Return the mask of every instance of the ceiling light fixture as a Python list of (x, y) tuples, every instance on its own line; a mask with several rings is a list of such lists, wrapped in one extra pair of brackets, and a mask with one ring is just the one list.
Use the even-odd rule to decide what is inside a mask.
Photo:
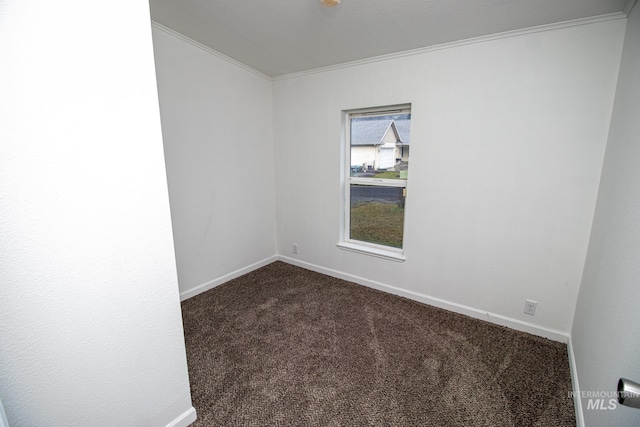
[(322, 4), (328, 7), (332, 7), (337, 5), (341, 3), (339, 2), (342, 0), (320, 0)]

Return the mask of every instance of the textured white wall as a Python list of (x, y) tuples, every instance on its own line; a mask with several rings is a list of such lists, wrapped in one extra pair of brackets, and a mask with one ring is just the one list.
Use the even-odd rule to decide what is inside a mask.
[(159, 95), (179, 281), (182, 295), (190, 295), (200, 286), (275, 255), (275, 208), (271, 81), (195, 45), (161, 28), (154, 28), (153, 33)]
[(148, 3), (144, 1), (87, 2), (83, 0), (41, 1), (4, 0), (0, 5), (0, 282), (0, 394), (11, 426), (143, 426), (184, 425), (193, 418), (186, 364), (155, 81)]
[[(637, 5), (629, 16), (615, 101), (590, 244), (572, 331), (572, 338), (580, 389), (584, 391), (615, 391), (618, 379), (623, 376), (640, 383), (640, 344), (638, 308), (640, 304), (640, 44), (640, 11)], [(628, 426), (640, 424), (640, 410), (620, 406), (615, 410), (587, 410), (589, 399), (582, 399), (586, 426)]]
[[(615, 89), (625, 25), (624, 18), (458, 46), (422, 54), (277, 80), (274, 84), (274, 129), (278, 252), (304, 262), (400, 288), (404, 292), (431, 297), (567, 334), (570, 330), (588, 242)], [(411, 154), (405, 230), (406, 263), (397, 263), (337, 249), (340, 230), (341, 110), (412, 102)], [(526, 297), (539, 302), (535, 318), (522, 313)], [(299, 255), (291, 256), (291, 242), (299, 243)]]

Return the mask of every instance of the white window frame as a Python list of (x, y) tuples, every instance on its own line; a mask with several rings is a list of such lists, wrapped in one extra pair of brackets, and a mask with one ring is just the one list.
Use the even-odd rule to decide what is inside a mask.
[[(389, 115), (396, 114), (411, 114), (411, 103), (402, 105), (372, 108), (343, 111), (343, 127), (344, 131), (342, 164), (343, 168), (341, 184), (343, 196), (341, 206), (342, 219), (340, 241), (337, 246), (341, 249), (399, 262), (405, 261), (404, 240), (406, 225), (406, 199), (408, 180), (394, 179), (351, 177), (351, 153), (350, 122), (352, 118)], [(405, 217), (403, 221), (403, 248), (397, 248), (358, 240), (350, 239), (350, 189), (353, 184), (389, 187), (400, 187), (405, 188)]]

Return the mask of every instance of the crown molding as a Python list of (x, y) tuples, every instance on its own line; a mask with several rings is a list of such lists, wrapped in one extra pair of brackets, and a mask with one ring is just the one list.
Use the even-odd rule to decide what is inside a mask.
[(537, 33), (597, 23), (626, 18), (636, 4), (637, 0), (627, 0), (624, 11), (592, 17), (532, 27), (504, 32), (430, 46), (399, 52), (323, 67), (287, 74), (272, 77), (188, 37), (157, 22), (152, 20), (151, 24), (153, 28), (175, 37), (179, 39), (259, 77), (271, 82), (289, 79), (331, 71), (400, 58), (407, 57), (474, 44)]
[(153, 28), (175, 37), (216, 57), (225, 61), (268, 81), (272, 80), (271, 76), (269, 76), (247, 65), (238, 61), (215, 50), (182, 34), (163, 25), (153, 20), (151, 22), (152, 29)]
[[(272, 77), (272, 81), (277, 81), (295, 78), (320, 73), (389, 60), (418, 55), (436, 51), (455, 48), (463, 46), (492, 41), (505, 38), (508, 38), (549, 31), (621, 19), (626, 19), (627, 15), (622, 12), (602, 15), (598, 16), (532, 27), (504, 32), (446, 43), (420, 48), (384, 55), (309, 70)], [(637, 0), (628, 0), (627, 7), (631, 3), (635, 3)]]

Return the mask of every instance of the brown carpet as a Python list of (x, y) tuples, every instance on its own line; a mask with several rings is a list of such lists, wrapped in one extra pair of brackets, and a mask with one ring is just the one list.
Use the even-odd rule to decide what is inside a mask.
[(194, 426), (515, 426), (575, 426), (573, 401), (566, 396), (571, 387), (566, 345), (477, 320), (279, 262), (276, 262), (183, 302), (182, 306), (192, 398), (199, 417)]

